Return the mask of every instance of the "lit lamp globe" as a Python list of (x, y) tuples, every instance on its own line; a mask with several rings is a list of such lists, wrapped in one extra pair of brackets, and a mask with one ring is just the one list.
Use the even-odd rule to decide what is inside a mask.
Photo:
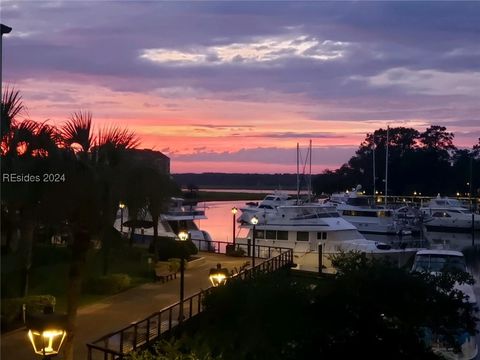
[(233, 207), (231, 210), (232, 214), (235, 215), (237, 214), (238, 210), (236, 207)]
[(41, 314), (43, 315), (30, 316), (27, 322), (28, 336), (32, 345), (33, 349), (35, 353), (42, 356), (47, 359), (58, 354), (65, 339), (67, 333), (66, 330), (66, 316), (57, 314)]
[(182, 231), (178, 233), (178, 237), (180, 241), (185, 241), (187, 240), (189, 235), (188, 234), (186, 231)]
[(119, 208), (122, 209), (126, 208), (125, 207), (125, 204), (121, 202), (119, 204)]
[(253, 216), (251, 219), (251, 224), (255, 226), (258, 224), (258, 220), (259, 221), (257, 216)]
[(229, 271), (225, 268), (221, 268), (221, 264), (217, 264), (217, 267), (210, 270), (209, 279), (212, 284), (212, 286), (217, 287), (221, 285), (225, 285), (227, 281), (229, 276)]

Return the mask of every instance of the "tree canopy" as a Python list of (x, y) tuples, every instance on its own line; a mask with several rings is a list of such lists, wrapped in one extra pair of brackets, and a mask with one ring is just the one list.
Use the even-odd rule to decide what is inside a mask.
[[(181, 335), (180, 339), (173, 342), (180, 353), (193, 355), (189, 359), (215, 359), (244, 360), (269, 359), (288, 360), (321, 358), (332, 359), (441, 359), (431, 350), (428, 334), (439, 336), (454, 349), (459, 349), (459, 330), (475, 334), (474, 306), (466, 301), (465, 295), (454, 288), (455, 281), (470, 282), (471, 278), (464, 273), (449, 273), (438, 276), (422, 273), (412, 273), (388, 263), (368, 259), (364, 254), (348, 253), (337, 257), (334, 261), (339, 271), (331, 278), (317, 278), (286, 271), (256, 277), (252, 279), (232, 281), (225, 286), (215, 289), (205, 300), (206, 309), (192, 325), (187, 325)], [(150, 359), (164, 359), (155, 356)]]
[[(372, 194), (374, 188), (378, 191), (383, 191), (385, 187), (386, 166), (388, 162), (388, 193), (398, 195), (411, 195), (415, 192), (430, 196), (439, 194), (452, 195), (459, 193), (463, 195), (470, 193), (470, 182), (473, 197), (479, 193), (480, 181), (480, 152), (478, 143), (470, 149), (459, 149), (453, 144), (454, 134), (447, 131), (446, 127), (433, 125), (421, 132), (411, 128), (402, 127), (382, 128), (367, 134), (365, 139), (360, 145), (354, 156), (337, 170), (328, 170), (314, 179), (314, 189), (317, 194), (344, 191), (360, 184), (368, 193)], [(387, 151), (387, 132), (388, 134), (388, 160), (386, 157)]]

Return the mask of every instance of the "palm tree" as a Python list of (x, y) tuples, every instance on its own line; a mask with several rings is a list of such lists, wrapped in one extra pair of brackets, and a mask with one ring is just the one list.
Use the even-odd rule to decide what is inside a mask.
[[(75, 155), (75, 161), (68, 167), (69, 181), (64, 188), (64, 198), (63, 211), (66, 216), (72, 236), (72, 258), (70, 266), (67, 294), (67, 313), (69, 334), (65, 346), (65, 359), (73, 359), (73, 341), (75, 334), (75, 324), (87, 254), (91, 241), (95, 238), (107, 238), (113, 227), (119, 203), (125, 190), (124, 171), (124, 155), (127, 150), (135, 147), (138, 143), (138, 139), (131, 131), (111, 127), (100, 130), (95, 136), (92, 125), (92, 114), (88, 112), (76, 112), (62, 129), (63, 144), (70, 153)], [(104, 259), (108, 259), (108, 244), (102, 247), (104, 254)]]
[(3, 95), (1, 103), (2, 127), (1, 152), (1, 166), (3, 174), (28, 174), (30, 178), (19, 181), (8, 181), (3, 183), (2, 190), (2, 215), (6, 217), (5, 222), (7, 226), (5, 230), (7, 241), (7, 252), (9, 248), (9, 241), (15, 228), (20, 229), (20, 250), (22, 266), (23, 279), (20, 289), (20, 294), (24, 296), (28, 294), (29, 282), (29, 276), (31, 268), (34, 231), (38, 223), (38, 217), (40, 212), (42, 193), (45, 188), (41, 178), (45, 174), (50, 173), (51, 159), (58, 155), (59, 136), (54, 127), (45, 123), (41, 123), (27, 119), (19, 119), (26, 111), (19, 91), (12, 88), (7, 88)]

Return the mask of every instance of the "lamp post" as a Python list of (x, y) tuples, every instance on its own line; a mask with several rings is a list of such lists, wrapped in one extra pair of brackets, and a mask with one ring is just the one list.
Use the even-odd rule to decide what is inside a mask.
[(37, 315), (30, 315), (27, 321), (28, 337), (36, 354), (43, 356), (43, 359), (48, 359), (58, 354), (67, 334), (66, 329), (66, 315), (62, 315), (50, 313)]
[(251, 222), (253, 226), (252, 233), (252, 268), (256, 267), (255, 266), (255, 239), (256, 225), (258, 224), (258, 220), (257, 216), (253, 216), (251, 219)]
[[(183, 245), (181, 249), (180, 268), (180, 301), (179, 318), (179, 322), (183, 322), (183, 311), (184, 291), (184, 274), (185, 270), (184, 261), (185, 258), (184, 253), (184, 248)], [(189, 236), (187, 232), (185, 231), (181, 231), (178, 233), (178, 237), (181, 243), (185, 242), (188, 238)]]
[(226, 268), (222, 268), (220, 263), (216, 264), (216, 268), (212, 268), (210, 271), (209, 275), (209, 279), (214, 287), (218, 287), (220, 285), (225, 285), (227, 281), (229, 276), (229, 272)]
[(234, 206), (231, 210), (231, 211), (233, 215), (233, 232), (232, 236), (234, 249), (235, 249), (236, 242), (235, 225), (236, 219), (236, 215), (238, 211), (239, 210), (235, 207)]
[(121, 213), (121, 217), (120, 232), (123, 233), (123, 218), (125, 205), (122, 201), (121, 203), (120, 201), (119, 206)]
[[(12, 28), (3, 24), (0, 24), (0, 88), (3, 88), (2, 84), (3, 84), (2, 80), (3, 72), (3, 36), (4, 34), (8, 34), (11, 32)], [(0, 98), (2, 98), (2, 94), (0, 89)]]

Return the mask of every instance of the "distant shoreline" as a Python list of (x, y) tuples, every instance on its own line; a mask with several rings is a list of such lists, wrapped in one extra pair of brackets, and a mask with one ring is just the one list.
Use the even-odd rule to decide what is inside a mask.
[[(226, 201), (251, 200), (262, 200), (268, 192), (268, 189), (264, 192), (255, 192), (257, 193), (249, 192), (241, 192), (219, 191), (215, 191), (201, 190), (195, 193), (198, 195), (192, 199), (199, 202)], [(189, 192), (184, 191), (184, 195), (187, 200), (189, 198), (186, 196)]]

